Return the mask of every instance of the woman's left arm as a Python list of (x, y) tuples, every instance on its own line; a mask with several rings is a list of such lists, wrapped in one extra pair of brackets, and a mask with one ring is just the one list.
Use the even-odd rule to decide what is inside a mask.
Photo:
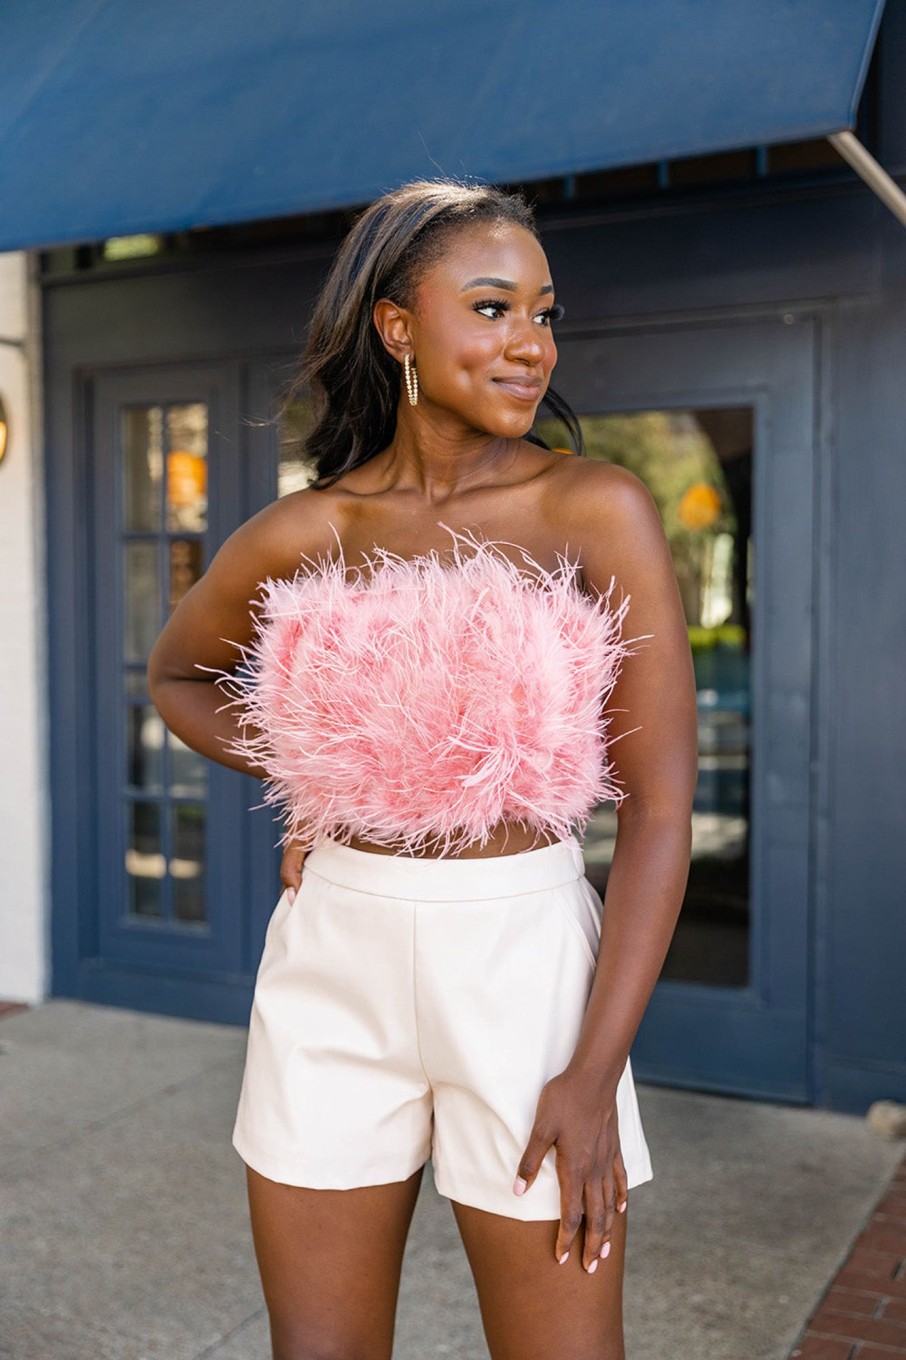
[(548, 1148), (555, 1144), (561, 1190), (561, 1221), (555, 1250), (559, 1260), (568, 1252), (585, 1216), (583, 1263), (587, 1269), (598, 1256), (607, 1254), (615, 1210), (626, 1206), (627, 1190), (617, 1130), (616, 1088), (669, 947), (686, 888), (690, 861), (692, 804), (697, 780), (697, 720), (695, 680), (686, 624), (669, 546), (652, 496), (637, 478), (616, 466), (584, 468), (582, 495), (570, 516), (569, 543), (581, 542), (583, 574), (588, 592), (604, 595), (613, 577), (630, 602), (623, 635), (629, 639), (649, 635), (625, 661), (605, 711), (610, 715), (608, 755), (627, 796), (618, 808), (618, 833), (606, 890), (598, 963), (580, 1035), (568, 1067), (545, 1086), (514, 1189), (529, 1188)]

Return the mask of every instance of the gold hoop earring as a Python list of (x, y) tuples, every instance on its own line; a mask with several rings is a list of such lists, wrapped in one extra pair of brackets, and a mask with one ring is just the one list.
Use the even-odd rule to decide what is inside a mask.
[(411, 356), (408, 352), (404, 357), (404, 372), (405, 380), (409, 402), (411, 406), (415, 407), (418, 402), (418, 378), (414, 363)]

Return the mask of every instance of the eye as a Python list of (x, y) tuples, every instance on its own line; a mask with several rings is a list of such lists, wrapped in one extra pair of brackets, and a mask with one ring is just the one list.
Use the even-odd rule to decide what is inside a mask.
[[(490, 312), (501, 314), (506, 313), (509, 309), (509, 305), (504, 299), (487, 299), (476, 302), (473, 306), (473, 310), (483, 315), (487, 315)], [(488, 319), (497, 319), (497, 316), (489, 316)]]
[(543, 310), (536, 318), (542, 325), (549, 326), (552, 322), (561, 320), (564, 314), (564, 307), (560, 304), (554, 304)]

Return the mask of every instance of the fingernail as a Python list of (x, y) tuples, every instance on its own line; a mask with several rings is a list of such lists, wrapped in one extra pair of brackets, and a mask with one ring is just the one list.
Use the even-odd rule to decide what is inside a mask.
[(611, 1245), (610, 1241), (606, 1241), (603, 1245), (600, 1251), (599, 1255), (601, 1259), (606, 1258), (609, 1254), (611, 1249)]
[(617, 1211), (621, 1213), (625, 1212), (627, 1207), (627, 1200), (623, 1200), (617, 1207)]
[(559, 1264), (564, 1264), (567, 1260), (569, 1256), (569, 1251), (566, 1251), (559, 1259)]
[(527, 1188), (527, 1182), (518, 1175), (515, 1179), (513, 1187), (513, 1191), (516, 1195), (520, 1195), (524, 1194)]
[(598, 1263), (598, 1259), (594, 1258), (587, 1268), (588, 1273), (590, 1274), (594, 1273), (597, 1268)]
[(288, 900), (291, 906), (293, 904), (296, 896), (296, 891), (293, 887), (288, 887), (286, 893)]

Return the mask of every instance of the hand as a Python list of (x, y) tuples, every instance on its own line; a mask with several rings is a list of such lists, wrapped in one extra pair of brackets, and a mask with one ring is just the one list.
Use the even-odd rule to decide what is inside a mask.
[(301, 849), (297, 843), (291, 841), (285, 850), (281, 861), (280, 872), (280, 878), (285, 890), (291, 906), (301, 884), (302, 868), (308, 852)]
[(556, 1259), (562, 1264), (568, 1256), (584, 1216), (585, 1224), (582, 1264), (590, 1274), (596, 1269), (598, 1259), (608, 1256), (615, 1212), (624, 1212), (628, 1202), (627, 1178), (620, 1147), (615, 1093), (603, 1096), (593, 1083), (564, 1071), (549, 1081), (540, 1092), (534, 1126), (519, 1166), (513, 1192), (528, 1193), (549, 1147), (555, 1145), (561, 1202), (560, 1222), (555, 1248)]

